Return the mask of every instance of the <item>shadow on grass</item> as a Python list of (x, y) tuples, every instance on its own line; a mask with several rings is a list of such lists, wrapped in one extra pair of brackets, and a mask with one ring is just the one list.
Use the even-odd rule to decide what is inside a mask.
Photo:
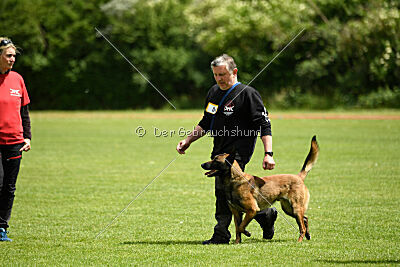
[(244, 244), (249, 243), (249, 244), (258, 243), (280, 243), (293, 242), (293, 240), (291, 239), (274, 239), (270, 240), (260, 239), (242, 239), (242, 243)]
[[(202, 245), (203, 240), (199, 241), (191, 240), (175, 240), (157, 241), (153, 241), (149, 240), (147, 241), (139, 240), (137, 241), (130, 241), (122, 242), (121, 245)], [(250, 240), (246, 240), (242, 241), (242, 244), (266, 243), (275, 243), (290, 242), (293, 240), (284, 240), (280, 239), (272, 240), (252, 239), (248, 239)], [(231, 241), (230, 245), (234, 245), (233, 241)]]
[(321, 263), (340, 264), (396, 264), (400, 263), (400, 261), (398, 260), (317, 260), (315, 261)]
[(202, 241), (197, 241), (179, 240), (168, 240), (164, 241), (127, 241), (120, 244), (122, 245), (202, 245)]

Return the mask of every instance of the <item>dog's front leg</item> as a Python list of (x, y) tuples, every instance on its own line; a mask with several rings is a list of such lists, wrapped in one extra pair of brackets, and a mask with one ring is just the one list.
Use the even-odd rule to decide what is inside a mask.
[(235, 244), (239, 244), (241, 241), (241, 232), (239, 231), (239, 227), (242, 221), (242, 213), (238, 211), (235, 209), (231, 208), (232, 213), (234, 216), (235, 227), (236, 237)]
[(244, 220), (241, 223), (238, 230), (239, 230), (240, 233), (244, 233), (247, 237), (250, 237), (251, 235), (251, 233), (246, 230), (245, 229), (250, 222), (255, 216), (257, 212), (255, 209), (253, 210), (249, 210), (246, 212)]

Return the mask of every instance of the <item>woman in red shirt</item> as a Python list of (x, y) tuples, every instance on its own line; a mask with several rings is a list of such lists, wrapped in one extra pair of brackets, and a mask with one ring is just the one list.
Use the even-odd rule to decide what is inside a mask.
[(10, 39), (4, 37), (0, 37), (0, 241), (13, 241), (7, 235), (8, 224), (10, 217), (15, 195), (16, 183), (23, 151), (29, 151), (31, 147), (30, 143), (31, 137), (30, 117), (29, 116), (28, 105), (30, 101), (22, 76), (11, 70), (15, 61), (17, 49)]

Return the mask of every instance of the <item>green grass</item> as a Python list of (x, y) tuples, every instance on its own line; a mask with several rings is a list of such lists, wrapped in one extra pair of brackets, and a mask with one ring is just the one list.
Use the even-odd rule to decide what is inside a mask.
[[(287, 265), (376, 264), (391, 265), (400, 263), (399, 249), (400, 239), (400, 156), (400, 120), (325, 120), (273, 119), (274, 150), (277, 167), (272, 171), (263, 171), (261, 167), (262, 149), (260, 140), (246, 171), (253, 174), (298, 173), (307, 154), (312, 135), (316, 134), (321, 150), (319, 160), (305, 181), (311, 193), (308, 215), (312, 240), (297, 244), (298, 231), (292, 228), (296, 221), (286, 216), (291, 226), (279, 215), (275, 227), (275, 235), (272, 241), (263, 240), (261, 229), (254, 221), (247, 228), (253, 234), (251, 238), (244, 237), (241, 245), (204, 246), (199, 243), (211, 236), (214, 223), (214, 184), (212, 179), (204, 177), (200, 164), (208, 160), (212, 142), (211, 138), (205, 137), (195, 142), (185, 155), (179, 156), (131, 206), (98, 239), (94, 238), (176, 156), (175, 146), (182, 137), (178, 136), (179, 126), (189, 130), (198, 122), (202, 111), (187, 112), (116, 112), (60, 113), (54, 112), (32, 113), (33, 136), (32, 151), (25, 153), (19, 177), (9, 236), (13, 239), (13, 243), (0, 243), (2, 265), (241, 265)], [(165, 130), (175, 130), (171, 137), (154, 137), (154, 127)], [(147, 131), (147, 135), (141, 138), (135, 135), (135, 129), (142, 125)], [(381, 111), (372, 114), (386, 114)], [(389, 111), (392, 115), (400, 112)], [(177, 119), (173, 115), (183, 115)], [(232, 235), (235, 228), (231, 225)]]

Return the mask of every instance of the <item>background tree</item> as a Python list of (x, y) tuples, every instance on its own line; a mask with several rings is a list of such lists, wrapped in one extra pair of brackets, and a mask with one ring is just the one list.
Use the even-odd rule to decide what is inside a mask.
[(266, 99), (267, 105), (281, 108), (298, 107), (310, 108), (353, 107), (400, 107), (400, 40), (400, 2), (396, 0), (301, 0), (271, 0), (233, 1), (217, 0), (94, 0), (90, 1), (78, 0), (61, 1), (47, 0), (3, 0), (0, 4), (0, 20), (0, 35), (9, 37), (22, 48), (22, 54), (14, 68), (24, 76), (32, 99), (32, 109), (89, 109), (170, 108), (169, 104), (95, 31), (95, 26), (115, 44), (124, 55), (178, 108), (202, 108), (204, 95), (213, 82), (209, 65), (211, 59), (223, 53), (228, 53), (235, 57), (239, 67), (239, 77), (242, 82), (248, 82), (299, 32), (304, 29), (301, 35), (252, 83)]

